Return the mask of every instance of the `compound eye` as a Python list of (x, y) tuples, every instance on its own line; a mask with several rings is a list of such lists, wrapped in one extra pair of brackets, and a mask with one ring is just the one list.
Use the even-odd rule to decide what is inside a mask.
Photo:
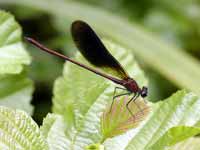
[(147, 87), (143, 87), (141, 91), (141, 95), (142, 97), (146, 97), (148, 93), (148, 91)]

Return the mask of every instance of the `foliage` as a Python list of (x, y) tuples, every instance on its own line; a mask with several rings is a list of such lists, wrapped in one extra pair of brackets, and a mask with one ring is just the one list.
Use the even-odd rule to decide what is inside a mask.
[(30, 64), (30, 57), (25, 50), (23, 44), (21, 40), (21, 35), (22, 33), (21, 28), (18, 23), (16, 23), (13, 17), (8, 13), (6, 13), (2, 11), (0, 11), (0, 90), (0, 104), (6, 106), (10, 106), (10, 107), (22, 109), (26, 111), (31, 114), (33, 109), (31, 105), (30, 104), (31, 97), (33, 90), (33, 86), (31, 81), (26, 77), (26, 73), (22, 70), (24, 66)]
[[(50, 3), (46, 3), (45, 1), (39, 1), (23, 0), (13, 1), (15, 0), (5, 1), (3, 0), (2, 3), (6, 3), (21, 4), (21, 5), (42, 10), (59, 18), (63, 20), (67, 20), (72, 21), (78, 18), (84, 20), (88, 22), (95, 27), (96, 30), (109, 37), (114, 40), (121, 45), (129, 49), (142, 59), (143, 61), (175, 84), (182, 88), (186, 88), (198, 94), (200, 93), (199, 90), (200, 63), (194, 58), (190, 56), (182, 50), (178, 48), (173, 45), (166, 44), (161, 40), (150, 33), (146, 31), (140, 26), (138, 26), (132, 22), (131, 23), (121, 17), (115, 16), (110, 13), (97, 8), (91, 7), (85, 4), (69, 1), (56, 1), (50, 0)], [(62, 31), (65, 31), (66, 26)]]
[[(138, 7), (136, 14), (128, 13), (129, 21), (108, 12), (109, 8), (104, 2), (96, 2), (89, 0), (90, 5), (77, 1), (60, 1), (51, 0), (45, 1), (17, 0), (1, 0), (0, 4), (9, 6), (21, 20), (33, 19), (43, 17), (48, 14), (51, 18), (47, 28), (48, 19), (45, 17), (45, 25), (41, 25), (44, 21), (38, 22), (43, 29), (59, 33), (59, 35), (53, 35), (45, 41), (53, 47), (61, 47), (66, 50), (71, 49), (72, 44), (65, 45), (66, 38), (69, 44), (70, 39), (63, 33), (69, 25), (71, 21), (78, 18), (89, 22), (94, 28), (103, 38), (103, 42), (112, 54), (116, 57), (129, 73), (138, 83), (140, 87), (147, 86), (147, 80), (134, 57), (133, 52), (142, 62), (142, 66), (149, 66), (173, 83), (182, 89), (163, 100), (155, 103), (147, 102), (140, 98), (130, 105), (132, 115), (126, 108), (126, 104), (130, 97), (128, 96), (121, 97), (114, 101), (113, 109), (109, 110), (113, 94), (114, 84), (94, 74), (67, 62), (65, 63), (62, 76), (58, 77), (54, 83), (53, 92), (53, 100), (52, 113), (49, 113), (44, 119), (40, 128), (31, 117), (33, 108), (30, 102), (33, 91), (33, 84), (28, 75), (29, 65), (31, 60), (29, 55), (25, 49), (21, 38), (22, 34), (21, 28), (12, 15), (4, 11), (0, 11), (0, 103), (0, 114), (1, 118), (0, 129), (0, 149), (17, 149), (44, 150), (48, 149), (53, 150), (89, 150), (93, 149), (100, 150), (107, 149), (128, 150), (149, 149), (147, 150), (180, 149), (198, 149), (199, 138), (194, 136), (200, 133), (199, 123), (200, 117), (200, 90), (199, 86), (200, 66), (199, 61), (179, 48), (198, 49), (198, 45), (191, 39), (188, 44), (184, 44), (184, 38), (188, 39), (191, 35), (194, 39), (194, 34), (188, 34), (189, 32), (194, 33), (199, 27), (199, 22), (194, 19), (199, 17), (198, 13), (194, 14), (190, 13), (189, 8), (193, 3), (198, 8), (196, 1), (192, 2), (187, 2), (183, 1), (182, 4), (187, 4), (187, 6), (181, 7), (173, 1), (151, 1), (147, 4), (146, 0), (137, 2), (133, 5), (126, 6), (130, 1), (125, 0), (112, 2), (116, 7), (112, 7), (113, 11), (119, 10), (119, 3), (121, 8), (118, 14), (122, 13), (124, 15), (134, 8), (138, 5), (146, 9), (143, 13)], [(40, 55), (37, 59), (45, 61), (44, 66), (39, 63), (32, 67), (34, 74), (32, 74), (37, 82), (45, 81), (46, 84), (56, 76), (61, 66), (61, 62), (45, 57), (36, 52), (35, 56)], [(74, 59), (85, 64), (90, 65), (79, 53), (75, 53)], [(142, 24), (165, 38), (160, 39), (142, 27)], [(108, 10), (107, 11), (96, 7), (97, 3)], [(132, 20), (140, 20), (140, 24), (136, 25)], [(154, 91), (153, 95), (159, 95), (158, 91)], [(74, 51), (68, 52), (64, 51), (64, 53), (70, 54)], [(161, 85), (154, 83), (159, 89)], [(56, 72), (51, 73), (55, 68), (57, 68)], [(26, 31), (26, 25), (22, 28)], [(156, 79), (158, 83), (163, 82)], [(124, 10), (125, 5), (128, 10)], [(167, 39), (167, 43), (162, 39)], [(177, 44), (178, 48), (172, 44)], [(191, 24), (194, 28), (190, 29)], [(20, 10), (24, 7), (24, 11)], [(130, 18), (134, 15), (134, 19)], [(47, 62), (53, 60), (52, 63)], [(164, 89), (164, 92), (169, 89)]]
[(30, 116), (27, 115), (24, 111), (12, 109), (1, 106), (0, 109), (1, 122), (0, 125), (1, 130), (0, 143), (1, 141), (0, 148), (3, 149), (25, 149), (36, 150), (40, 149), (47, 150), (48, 146), (41, 133), (36, 123), (32, 120)]

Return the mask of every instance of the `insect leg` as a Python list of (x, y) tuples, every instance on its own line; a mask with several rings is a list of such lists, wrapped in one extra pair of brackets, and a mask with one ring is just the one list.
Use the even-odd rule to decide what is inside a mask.
[(120, 87), (115, 87), (115, 90), (114, 90), (112, 102), (110, 107), (110, 111), (108, 112), (111, 112), (114, 101), (116, 98), (124, 95), (129, 95), (131, 93), (129, 92), (130, 93), (125, 93), (117, 95), (115, 95), (117, 89), (119, 89), (127, 91), (128, 90)]
[(135, 102), (139, 96), (139, 93), (138, 96), (133, 99), (134, 104), (135, 104), (142, 113), (144, 116), (144, 113), (140, 106)]
[(133, 97), (127, 102), (126, 107), (131, 115), (134, 117), (134, 116), (131, 110), (129, 109), (129, 105), (132, 100), (135, 101), (133, 100), (137, 99), (138, 95), (139, 96), (136, 92)]

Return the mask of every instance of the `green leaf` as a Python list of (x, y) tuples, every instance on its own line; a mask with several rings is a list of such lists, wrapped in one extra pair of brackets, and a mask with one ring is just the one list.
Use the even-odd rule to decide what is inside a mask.
[(169, 147), (169, 150), (199, 150), (200, 148), (200, 138), (198, 137), (192, 137), (192, 138), (185, 140), (184, 141), (177, 144), (175, 146)]
[(32, 120), (30, 116), (28, 116), (25, 112), (8, 108), (1, 106), (0, 107), (0, 119), (1, 117), (0, 126), (0, 149), (5, 150), (10, 149), (14, 150), (15, 149), (22, 150), (26, 149), (27, 150), (48, 150), (48, 146), (45, 140), (40, 132), (39, 128), (36, 123)]
[[(162, 144), (163, 139), (161, 138), (165, 138), (172, 130), (173, 131), (173, 135), (180, 134), (180, 128), (179, 127), (174, 129), (168, 130), (171, 128), (177, 126), (194, 126), (200, 119), (200, 99), (195, 95), (191, 93), (187, 93), (187, 92), (183, 90), (178, 92), (170, 97), (164, 101), (157, 103), (153, 105), (152, 112), (148, 120), (143, 127), (142, 127), (133, 135), (132, 139), (129, 143), (128, 141), (128, 146), (125, 148), (128, 150), (143, 149), (147, 149), (157, 143), (157, 142), (163, 146)], [(187, 128), (189, 133), (184, 136), (192, 136), (193, 134), (194, 128)], [(174, 139), (173, 142), (178, 142), (184, 139), (180, 137)], [(166, 141), (165, 139), (165, 144), (172, 143), (171, 139), (169, 138), (168, 137)], [(159, 139), (160, 141), (161, 143), (159, 143)]]
[(16, 21), (15, 21), (13, 16), (8, 13), (4, 12), (5, 11), (0, 11), (0, 74), (9, 74), (7, 73), (14, 74), (19, 73), (22, 71), (23, 67), (23, 65), (27, 65), (30, 64), (30, 58), (26, 51), (25, 50), (22, 42), (21, 41), (21, 36), (22, 32), (20, 27)]
[(197, 135), (199, 132), (200, 134), (200, 128), (195, 127), (179, 126), (178, 127), (174, 127), (168, 130), (153, 146), (152, 145), (150, 149), (154, 150), (155, 149), (162, 149), (160, 150), (164, 149), (162, 148), (166, 146), (171, 146), (180, 141), (182, 141), (188, 138), (189, 137), (191, 137)]
[(27, 73), (23, 72), (22, 73), (23, 65), (28, 65), (30, 62), (30, 58), (23, 46), (21, 39), (21, 28), (15, 20), (13, 16), (10, 14), (6, 12), (2, 11), (0, 11), (0, 105), (4, 105), (5, 106), (24, 110), (30, 114), (32, 114), (33, 108), (31, 104), (30, 105), (31, 96), (33, 92), (33, 83), (26, 77)]
[[(116, 86), (109, 81), (97, 75), (70, 63), (66, 63), (63, 74), (63, 77), (58, 78), (55, 83), (54, 90), (54, 100), (53, 98), (54, 107), (53, 109), (55, 113), (61, 114), (65, 119), (68, 129), (68, 134), (75, 134), (72, 143), (79, 149), (83, 148), (89, 144), (101, 141), (103, 138), (101, 134), (100, 119), (100, 115), (109, 104), (111, 102), (113, 94), (114, 86)], [(127, 51), (127, 50), (119, 46), (108, 40), (104, 40), (104, 43), (109, 50), (122, 64), (126, 69), (130, 75), (136, 79), (140, 86), (146, 85), (146, 81), (144, 77), (143, 73), (139, 68), (134, 59)], [(75, 59), (87, 65), (87, 62), (78, 54)], [(74, 127), (75, 129), (76, 132), (74, 132)]]
[(30, 103), (33, 91), (33, 84), (31, 80), (27, 79), (25, 74), (23, 72), (22, 74), (16, 75), (1, 75), (0, 78), (0, 105), (1, 105), (13, 108), (21, 109), (29, 113), (30, 114), (32, 114), (33, 110), (33, 106)]
[(69, 1), (55, 1), (49, 0), (49, 2), (45, 1), (19, 0), (18, 1), (12, 0), (1, 0), (0, 3), (5, 4), (17, 4), (45, 11), (52, 15), (62, 17), (63, 20), (68, 20), (72, 21), (78, 18), (86, 21), (93, 26), (96, 31), (108, 36), (122, 45), (126, 47), (136, 54), (140, 58), (145, 61), (145, 63), (180, 87), (186, 88), (200, 95), (200, 87), (199, 89), (200, 82), (199, 78), (200, 74), (199, 67), (200, 69), (200, 63), (195, 59), (186, 53), (182, 50), (172, 45), (167, 44), (153, 35), (154, 34), (149, 33), (139, 26), (133, 23), (129, 23), (126, 19), (123, 19), (96, 7), (87, 5), (79, 2)]
[[(200, 74), (199, 69), (199, 62), (180, 50), (172, 46), (167, 45), (142, 29), (136, 25), (129, 23), (125, 20), (95, 8), (94, 9), (86, 5), (75, 2), (53, 1), (50, 4), (45, 1), (35, 1), (25, 0), (13, 1), (15, 0), (7, 1), (2, 0), (0, 3), (5, 3), (20, 4), (41, 9), (55, 15), (63, 16), (63, 20), (69, 18), (74, 19), (78, 16), (82, 19), (87, 21), (103, 34), (107, 35), (122, 45), (131, 49), (139, 56), (149, 65), (158, 71), (178, 85), (194, 91), (199, 94), (199, 78)], [(76, 72), (71, 64), (67, 64), (64, 73), (64, 75), (57, 80), (55, 88), (54, 111), (61, 114), (65, 119), (67, 121), (68, 133), (72, 133), (72, 138), (71, 143), (73, 143), (72, 148), (81, 149), (100, 142), (103, 138), (100, 128), (100, 117), (103, 111), (111, 100), (113, 86), (106, 81), (94, 78), (79, 68)], [(108, 149), (147, 149), (154, 145), (156, 143), (174, 126), (192, 126), (198, 122), (200, 114), (199, 107), (199, 98), (195, 95), (184, 91), (180, 91), (165, 101), (152, 105), (152, 112), (139, 128), (133, 129), (122, 135), (110, 139), (106, 139), (103, 145)], [(144, 82), (136, 73), (135, 79), (142, 85), (141, 81)], [(96, 81), (93, 86), (92, 78)], [(125, 56), (125, 61), (130, 54)], [(81, 80), (83, 77), (86, 81)], [(81, 78), (77, 76), (81, 74)], [(74, 128), (76, 130), (69, 131)], [(178, 133), (181, 131), (173, 131)]]
[(43, 134), (47, 141), (49, 146), (49, 150), (70, 150), (70, 143), (71, 145), (69, 138), (68, 140), (65, 134), (66, 126), (62, 117), (63, 116), (52, 114), (48, 114), (46, 118), (44, 119), (43, 124), (40, 129), (41, 129), (42, 134)]

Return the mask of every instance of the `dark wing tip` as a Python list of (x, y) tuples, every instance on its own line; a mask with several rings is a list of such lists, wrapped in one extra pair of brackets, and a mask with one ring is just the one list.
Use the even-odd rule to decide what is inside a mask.
[(79, 20), (77, 20), (73, 22), (71, 26), (72, 31), (78, 29), (87, 23), (83, 22), (85, 21)]
[(112, 71), (114, 70), (120, 77), (121, 78), (127, 78), (128, 76), (127, 74), (119, 63), (109, 52), (101, 41), (100, 39), (93, 29), (85, 22), (80, 20), (77, 20), (73, 22), (71, 26), (71, 34), (76, 46), (77, 46), (78, 49), (87, 60), (92, 64), (96, 66), (104, 68), (107, 67), (111, 69)]
[(71, 33), (73, 34), (77, 33), (78, 34), (82, 32), (83, 32), (89, 28), (90, 28), (88, 24), (85, 22), (81, 20), (77, 20), (73, 22), (71, 26)]
[(87, 25), (87, 23), (81, 20), (74, 20), (76, 21), (72, 22), (72, 27), (78, 27), (83, 25)]

